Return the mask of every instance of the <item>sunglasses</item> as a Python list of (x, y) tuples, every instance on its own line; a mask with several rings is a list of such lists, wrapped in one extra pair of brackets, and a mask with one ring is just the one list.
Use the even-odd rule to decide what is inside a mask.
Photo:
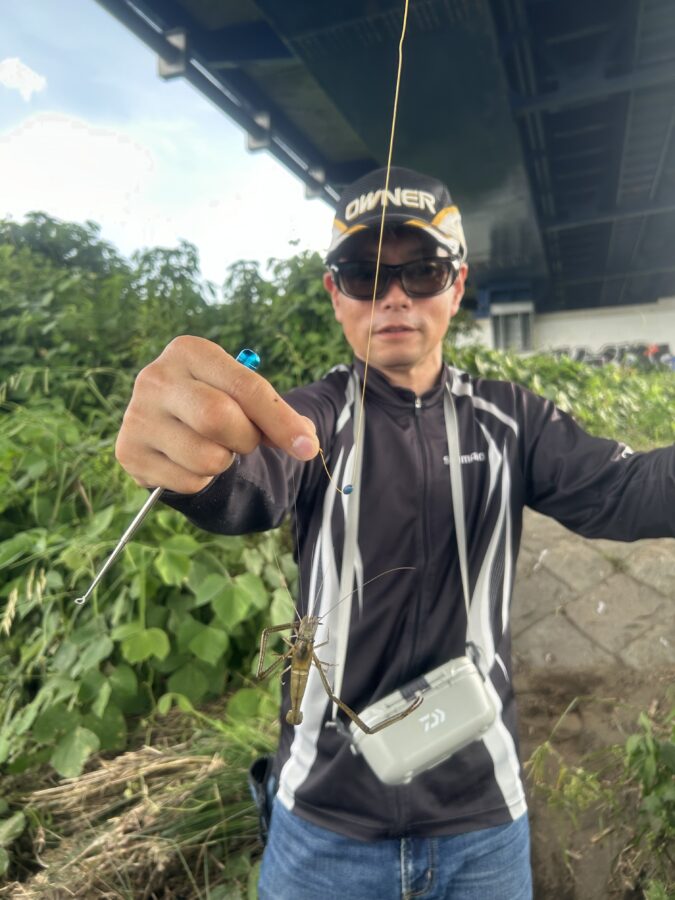
[(415, 298), (429, 297), (441, 293), (456, 281), (461, 262), (457, 259), (435, 257), (426, 259), (415, 260), (399, 265), (380, 265), (377, 274), (377, 288), (376, 292), (376, 261), (345, 261), (332, 264), (328, 267), (339, 290), (351, 299), (362, 300), (382, 299), (388, 291), (393, 279), (397, 278), (408, 297)]

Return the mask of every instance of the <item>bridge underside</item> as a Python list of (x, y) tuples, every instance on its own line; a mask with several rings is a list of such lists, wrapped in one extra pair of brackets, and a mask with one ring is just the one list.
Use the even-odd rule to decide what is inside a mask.
[[(474, 291), (502, 299), (531, 298), (539, 312), (648, 302), (675, 292), (675, 2), (662, 0), (410, 0), (394, 160), (445, 179), (464, 216)], [(158, 52), (163, 77), (184, 76), (245, 129), (251, 149), (268, 149), (307, 184), (308, 192), (334, 201), (342, 184), (386, 161), (403, 5), (402, 0), (348, 0), (331, 4), (305, 0), (97, 0)]]

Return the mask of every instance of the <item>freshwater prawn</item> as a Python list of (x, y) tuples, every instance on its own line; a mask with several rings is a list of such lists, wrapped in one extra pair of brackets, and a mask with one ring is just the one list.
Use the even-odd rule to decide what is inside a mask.
[[(292, 725), (299, 725), (303, 720), (303, 714), (300, 710), (312, 665), (316, 668), (328, 697), (366, 734), (373, 734), (411, 714), (422, 703), (422, 697), (418, 696), (405, 710), (389, 717), (373, 727), (368, 726), (351, 708), (334, 693), (323, 668), (328, 664), (322, 662), (317, 656), (315, 650), (327, 643), (315, 644), (316, 633), (322, 618), (315, 615), (305, 615), (292, 622), (271, 626), (264, 629), (261, 635), (257, 679), (262, 680), (268, 677), (286, 661), (291, 661), (284, 673), (290, 670), (291, 675), (290, 692), (291, 706), (286, 715), (286, 722)], [(265, 654), (270, 635), (285, 630), (292, 631), (291, 637), (281, 636), (289, 648), (265, 669), (264, 665)], [(364, 587), (378, 578), (396, 571), (409, 570), (413, 567), (395, 567), (365, 582)], [(352, 592), (336, 602), (329, 612), (353, 594)]]

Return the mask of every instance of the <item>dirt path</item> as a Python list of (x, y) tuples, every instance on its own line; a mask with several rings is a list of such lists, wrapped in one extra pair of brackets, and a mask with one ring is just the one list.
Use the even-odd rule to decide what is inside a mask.
[[(567, 766), (594, 770), (594, 763), (608, 761), (607, 747), (624, 744), (628, 735), (635, 731), (639, 711), (659, 712), (673, 707), (675, 679), (675, 540), (641, 541), (631, 544), (581, 540), (553, 521), (528, 512), (515, 586), (512, 620), (515, 685), (519, 701), (521, 754), (524, 761), (549, 738), (558, 721), (575, 697), (577, 701), (556, 732), (552, 744)], [(536, 900), (636, 900), (644, 895), (627, 887), (630, 878), (621, 879), (621, 861), (631, 876), (628, 856), (619, 858), (629, 836), (622, 821), (599, 820), (597, 814), (581, 814), (575, 825), (569, 817), (550, 809), (542, 793), (529, 786)]]
[[(621, 669), (572, 673), (521, 669), (515, 678), (519, 699), (521, 752), (525, 761), (546, 741), (567, 708), (576, 699), (574, 709), (564, 717), (552, 740), (553, 746), (569, 768), (580, 766), (595, 772), (598, 765), (608, 761), (607, 748), (624, 744), (628, 735), (636, 730), (636, 718), (643, 709), (658, 713), (673, 705), (675, 667), (641, 674)], [(582, 813), (576, 826), (568, 815), (549, 805), (542, 791), (533, 789), (532, 780), (528, 779), (535, 889), (535, 900), (626, 900), (643, 897), (642, 892), (630, 890), (627, 885), (634, 882), (630, 856), (626, 856), (621, 866), (620, 855), (631, 837), (625, 823), (606, 814), (603, 819), (595, 812)], [(557, 771), (557, 760), (551, 758), (549, 772), (551, 781)], [(606, 773), (608, 784), (615, 785), (611, 771)]]

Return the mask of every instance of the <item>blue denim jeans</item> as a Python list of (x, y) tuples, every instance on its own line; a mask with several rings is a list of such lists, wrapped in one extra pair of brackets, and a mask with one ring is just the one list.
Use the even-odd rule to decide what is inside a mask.
[(259, 884), (258, 900), (409, 900), (532, 900), (532, 891), (528, 819), (526, 814), (509, 824), (458, 835), (430, 838), (413, 837), (366, 842), (346, 837), (315, 825), (290, 812), (277, 800), (274, 805), (268, 842), (263, 859)]

